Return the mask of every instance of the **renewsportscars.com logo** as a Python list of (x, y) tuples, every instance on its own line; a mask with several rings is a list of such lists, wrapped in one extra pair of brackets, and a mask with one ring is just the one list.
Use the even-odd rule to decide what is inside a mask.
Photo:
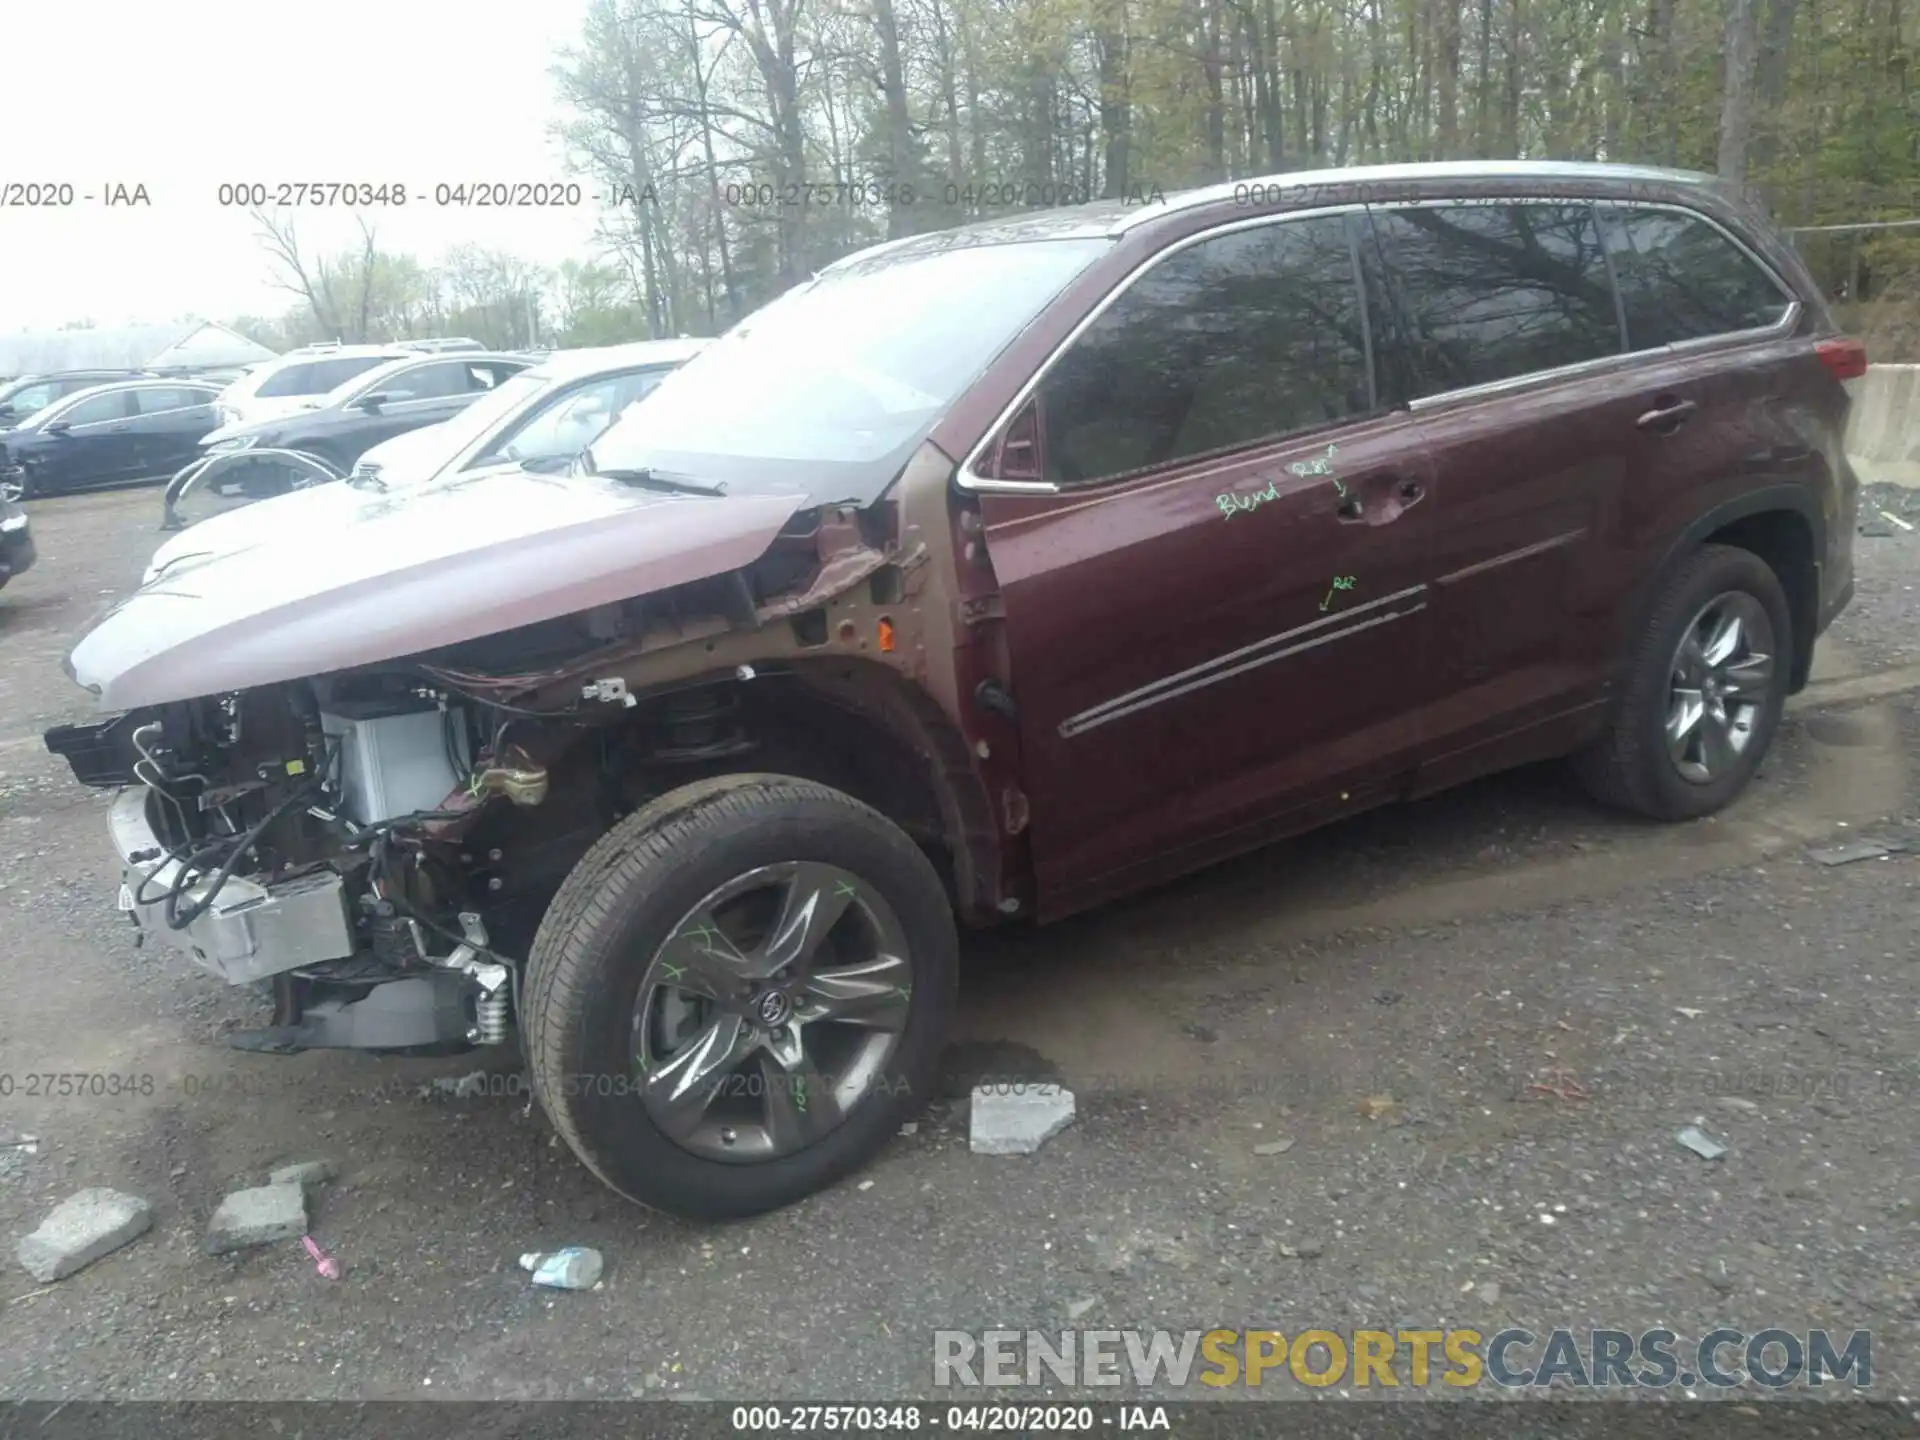
[(1082, 1386), (1257, 1387), (1269, 1383), (1321, 1388), (1343, 1384), (1358, 1388), (1443, 1385), (1458, 1387), (1544, 1388), (1558, 1382), (1577, 1388), (1735, 1387), (1750, 1384), (1776, 1389), (1844, 1381), (1861, 1390), (1872, 1385), (1872, 1333), (1856, 1329), (1838, 1346), (1829, 1331), (1715, 1329), (1690, 1344), (1672, 1330), (1555, 1329), (1543, 1337), (1516, 1327), (1485, 1336), (1474, 1329), (1418, 1330), (1236, 1330), (934, 1331), (933, 1378), (936, 1387)]

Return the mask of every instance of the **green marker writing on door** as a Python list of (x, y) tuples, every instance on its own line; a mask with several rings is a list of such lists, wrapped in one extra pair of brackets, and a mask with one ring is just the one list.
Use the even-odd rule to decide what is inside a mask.
[(1328, 593), (1318, 607), (1320, 611), (1324, 612), (1328, 609), (1335, 592), (1353, 590), (1357, 576), (1334, 576)]

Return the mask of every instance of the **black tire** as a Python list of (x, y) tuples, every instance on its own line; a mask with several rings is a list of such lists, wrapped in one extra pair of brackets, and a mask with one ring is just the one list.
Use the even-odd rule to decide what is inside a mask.
[[(1606, 733), (1572, 760), (1575, 773), (1589, 792), (1602, 803), (1662, 821), (1683, 821), (1722, 809), (1741, 793), (1764, 757), (1777, 730), (1789, 684), (1794, 642), (1791, 614), (1783, 588), (1772, 568), (1752, 551), (1711, 543), (1681, 563), (1661, 585), (1648, 622), (1633, 652), (1625, 684)], [(1722, 774), (1701, 783), (1685, 778), (1669, 755), (1665, 729), (1674, 658), (1691, 623), (1714, 598), (1731, 593), (1749, 595), (1764, 611), (1772, 627), (1772, 670), (1765, 696), (1758, 704), (1749, 740), (1735, 763)]]
[[(910, 838), (881, 814), (838, 790), (785, 775), (749, 774), (700, 781), (664, 795), (617, 825), (586, 854), (564, 882), (541, 923), (530, 957), (522, 1022), (535, 1096), (577, 1157), (608, 1186), (641, 1204), (691, 1218), (724, 1220), (778, 1209), (834, 1183), (864, 1165), (932, 1097), (956, 995), (958, 941), (953, 915), (938, 873)], [(642, 981), (657, 952), (683, 918), (721, 886), (754, 869), (797, 859), (841, 866), (874, 888), (891, 907), (908, 942), (913, 970), (905, 1023), (877, 1081), (835, 1127), (807, 1147), (755, 1164), (709, 1159), (684, 1147), (659, 1127), (628, 1078), (634, 1074), (633, 1018)]]

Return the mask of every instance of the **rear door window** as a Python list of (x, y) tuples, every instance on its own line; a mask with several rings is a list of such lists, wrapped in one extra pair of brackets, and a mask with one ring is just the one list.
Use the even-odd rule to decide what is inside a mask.
[(1416, 397), (1488, 384), (1619, 354), (1623, 347), (1618, 313), (1592, 208), (1584, 203), (1465, 203), (1375, 210), (1372, 217), (1392, 287), (1398, 297), (1416, 369)]
[(1602, 203), (1598, 210), (1625, 312), (1630, 348), (1637, 350), (1773, 326), (1784, 319), (1793, 300), (1736, 242), (1705, 218), (1678, 210)]
[(472, 372), (472, 367), (457, 361), (445, 361), (416, 366), (390, 375), (377, 389), (395, 396), (397, 400), (422, 400), (460, 395), (482, 388)]
[(57, 420), (75, 427), (130, 418), (134, 413), (133, 391), (117, 390), (79, 400), (58, 416)]
[(210, 392), (190, 387), (156, 387), (133, 392), (137, 398), (139, 412), (143, 415), (186, 409), (210, 404), (212, 397)]
[(1063, 354), (1039, 387), (1046, 428), (1047, 478), (1057, 483), (1087, 483), (1334, 423), (1367, 413), (1374, 405), (1367, 320), (1347, 217), (1335, 215), (1280, 222), (1219, 235), (1179, 250), (1144, 273)]
[(376, 355), (344, 357), (300, 363), (284, 367), (261, 382), (254, 393), (261, 397), (280, 397), (324, 394), (369, 369), (388, 362), (393, 357)]

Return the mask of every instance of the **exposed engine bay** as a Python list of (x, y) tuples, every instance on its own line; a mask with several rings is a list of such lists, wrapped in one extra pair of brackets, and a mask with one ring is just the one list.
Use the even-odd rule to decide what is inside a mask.
[(99, 725), (56, 727), (45, 739), (88, 785), (120, 788), (111, 822), (124, 873), (119, 905), (135, 924), (230, 983), (272, 986), (273, 1024), (229, 1038), (241, 1048), (281, 1051), (339, 1047), (429, 1053), (503, 1043), (510, 1035), (524, 960), (554, 892), (600, 835), (655, 797), (716, 772), (767, 769), (812, 776), (881, 800), (929, 850), (947, 845), (956, 828), (992, 828), (990, 817), (960, 826), (936, 792), (939, 773), (965, 764), (895, 715), (857, 652), (889, 652), (920, 629), (913, 601), (925, 548), (908, 550), (849, 511), (798, 517), (756, 565), (612, 606), (361, 669), (137, 709)]

